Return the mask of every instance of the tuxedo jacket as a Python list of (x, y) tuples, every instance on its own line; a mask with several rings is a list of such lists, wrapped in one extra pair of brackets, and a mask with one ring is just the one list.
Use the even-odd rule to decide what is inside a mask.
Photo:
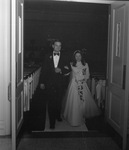
[[(53, 56), (53, 52), (50, 53), (45, 56), (41, 71), (40, 80), (40, 84), (42, 83), (46, 85), (44, 86), (48, 89), (53, 88), (58, 86), (59, 87), (63, 86), (64, 76), (66, 74), (70, 72), (71, 70), (70, 66), (70, 62), (68, 60), (68, 54), (66, 54), (62, 52), (60, 52), (60, 56), (58, 64), (57, 68), (58, 66), (61, 70), (61, 73), (55, 73), (55, 70)], [(66, 65), (68, 68), (67, 70), (65, 67)]]

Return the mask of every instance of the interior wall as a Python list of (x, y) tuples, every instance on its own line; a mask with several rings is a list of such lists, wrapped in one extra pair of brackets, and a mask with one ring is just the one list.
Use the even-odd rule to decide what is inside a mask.
[(10, 82), (10, 4), (8, 0), (3, 0), (5, 1), (0, 1), (0, 136), (3, 135), (10, 135), (11, 131), (10, 126), (11, 122), (10, 109), (11, 111), (10, 104), (11, 104), (9, 100), (9, 96), (10, 96), (8, 92), (9, 92), (8, 90)]
[(32, 11), (25, 11), (24, 33), (24, 41), (25, 45), (24, 50), (25, 48), (25, 54), (27, 54), (27, 51), (31, 51), (38, 54), (34, 56), (41, 57), (36, 60), (42, 60), (42, 55), (40, 55), (42, 52), (43, 56), (48, 50), (48, 40), (52, 38), (59, 38), (63, 43), (63, 49), (68, 52), (70, 52), (70, 54), (77, 49), (81, 49), (83, 48), (87, 49), (87, 58), (86, 58), (90, 65), (91, 71), (97, 71), (106, 72), (107, 47), (108, 27), (108, 10), (107, 12), (103, 14), (99, 13), (73, 13), (67, 12), (63, 13), (47, 12), (39, 12), (35, 11), (35, 12), (31, 10)]

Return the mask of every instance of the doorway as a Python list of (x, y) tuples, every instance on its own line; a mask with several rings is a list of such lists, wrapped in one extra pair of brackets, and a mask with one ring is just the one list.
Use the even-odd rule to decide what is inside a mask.
[[(50, 46), (53, 39), (58, 38), (63, 42), (63, 50), (69, 54), (68, 56), (71, 58), (73, 52), (78, 49), (82, 50), (82, 49), (86, 50), (85, 58), (89, 65), (90, 69), (91, 79), (89, 85), (91, 91), (94, 98), (95, 98), (98, 105), (102, 109), (103, 114), (100, 118), (96, 118), (91, 120), (87, 120), (87, 125), (90, 130), (95, 130), (102, 129), (102, 121), (104, 124), (105, 94), (105, 85), (107, 65), (107, 58), (108, 36), (108, 15), (109, 5), (107, 4), (76, 3), (74, 2), (40, 2), (35, 1), (31, 2), (29, 1), (25, 1), (24, 6), (24, 72), (29, 66), (29, 68), (41, 65), (44, 55), (50, 51)], [(37, 104), (37, 101), (32, 99), (30, 103), (33, 108), (30, 108), (31, 110), (33, 109), (30, 124), (34, 123), (37, 117), (36, 117), (39, 112), (41, 104)], [(98, 90), (102, 89), (101, 93), (96, 93), (96, 86), (97, 84)], [(25, 113), (25, 118), (29, 116), (29, 111)], [(37, 96), (35, 99), (39, 99)], [(29, 124), (29, 130), (31, 127)], [(41, 118), (42, 115), (38, 117)], [(36, 101), (36, 103), (32, 102)]]

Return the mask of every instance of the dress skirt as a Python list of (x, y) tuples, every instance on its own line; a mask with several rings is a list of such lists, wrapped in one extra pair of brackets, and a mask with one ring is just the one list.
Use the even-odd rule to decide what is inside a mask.
[(64, 101), (63, 106), (64, 104), (63, 112), (63, 116), (66, 121), (70, 123), (71, 126), (79, 126), (85, 123), (85, 119), (100, 115), (101, 112), (93, 98), (85, 80), (83, 80), (79, 82), (77, 82), (75, 78), (72, 78), (70, 82), (64, 98)]

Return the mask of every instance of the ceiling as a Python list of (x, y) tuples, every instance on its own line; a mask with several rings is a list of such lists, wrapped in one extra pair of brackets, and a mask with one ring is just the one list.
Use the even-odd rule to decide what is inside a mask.
[(95, 3), (106, 4), (110, 4), (118, 0), (111, 1), (113, 0), (23, 0), (26, 1), (30, 2), (34, 1), (38, 1), (42, 2), (47, 1), (58, 1), (62, 2), (60, 1), (70, 2), (74, 2), (87, 3)]

